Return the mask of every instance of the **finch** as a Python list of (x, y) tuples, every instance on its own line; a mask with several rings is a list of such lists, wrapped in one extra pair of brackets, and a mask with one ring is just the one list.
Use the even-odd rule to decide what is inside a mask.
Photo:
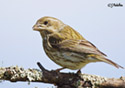
[(89, 63), (94, 62), (104, 62), (112, 65), (117, 68), (123, 68), (123, 67), (110, 60), (106, 58), (106, 54), (105, 54), (96, 48), (97, 47), (90, 42), (84, 38), (76, 31), (68, 25), (64, 24), (63, 22), (56, 18), (52, 17), (45, 16), (45, 17), (40, 18), (33, 27), (33, 30), (38, 31), (39, 31), (42, 37), (43, 41), (43, 47), (45, 52), (49, 58), (57, 64), (63, 67), (63, 68), (61, 69), (66, 68), (74, 70), (79, 70)]

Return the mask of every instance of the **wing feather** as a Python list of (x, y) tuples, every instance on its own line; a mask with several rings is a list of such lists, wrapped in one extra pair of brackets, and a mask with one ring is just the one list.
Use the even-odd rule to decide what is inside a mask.
[(78, 40), (72, 39), (70, 40), (65, 40), (56, 44), (51, 44), (52, 46), (58, 48), (58, 49), (67, 51), (74, 52), (81, 54), (94, 54), (104, 56), (105, 56), (107, 55), (103, 53), (96, 48), (97, 47), (88, 41), (86, 40)]
[(76, 40), (72, 39), (74, 40), (65, 40), (61, 42), (57, 43), (51, 43), (51, 46), (61, 51), (67, 51), (77, 53), (82, 55), (87, 54), (91, 54), (89, 55), (94, 54), (98, 59), (98, 60), (108, 63), (116, 67), (117, 68), (123, 68), (123, 69), (125, 68), (121, 66), (110, 60), (104, 57), (106, 56), (106, 55), (97, 49), (96, 46), (89, 42), (90, 41), (84, 40)]

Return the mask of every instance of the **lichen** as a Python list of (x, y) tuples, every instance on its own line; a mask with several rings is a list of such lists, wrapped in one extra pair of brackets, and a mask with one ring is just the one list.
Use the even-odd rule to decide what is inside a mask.
[(27, 77), (29, 81), (34, 81), (39, 80), (43, 77), (42, 76), (41, 72), (35, 69), (30, 69), (26, 70)]
[(1, 80), (4, 76), (5, 68), (0, 68), (0, 78)]
[(91, 75), (86, 74), (82, 74), (81, 76), (84, 80), (85, 81), (91, 81), (91, 82), (93, 86), (92, 88), (95, 88), (95, 86), (107, 81), (107, 78), (99, 76)]

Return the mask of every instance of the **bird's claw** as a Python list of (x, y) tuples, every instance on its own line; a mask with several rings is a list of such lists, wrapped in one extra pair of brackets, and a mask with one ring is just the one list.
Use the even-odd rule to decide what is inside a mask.
[(63, 68), (55, 69), (57, 70), (53, 70), (51, 71), (59, 72), (64, 69), (65, 69), (64, 66)]

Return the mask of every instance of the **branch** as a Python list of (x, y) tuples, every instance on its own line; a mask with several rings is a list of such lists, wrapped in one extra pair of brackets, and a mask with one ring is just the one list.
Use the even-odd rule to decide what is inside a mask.
[(113, 78), (107, 78), (94, 75), (83, 74), (67, 73), (63, 73), (55, 71), (49, 71), (44, 68), (39, 62), (38, 65), (42, 71), (41, 71), (37, 69), (26, 69), (26, 70), (23, 68), (17, 66), (13, 67), (15, 66), (7, 67), (1, 67), (0, 70), (0, 80), (7, 80), (13, 82), (22, 81), (37, 82), (41, 82), (53, 84), (57, 86), (59, 88), (81, 88), (88, 87), (92, 88), (90, 87), (97, 88), (125, 88), (125, 77), (120, 77), (119, 79)]

